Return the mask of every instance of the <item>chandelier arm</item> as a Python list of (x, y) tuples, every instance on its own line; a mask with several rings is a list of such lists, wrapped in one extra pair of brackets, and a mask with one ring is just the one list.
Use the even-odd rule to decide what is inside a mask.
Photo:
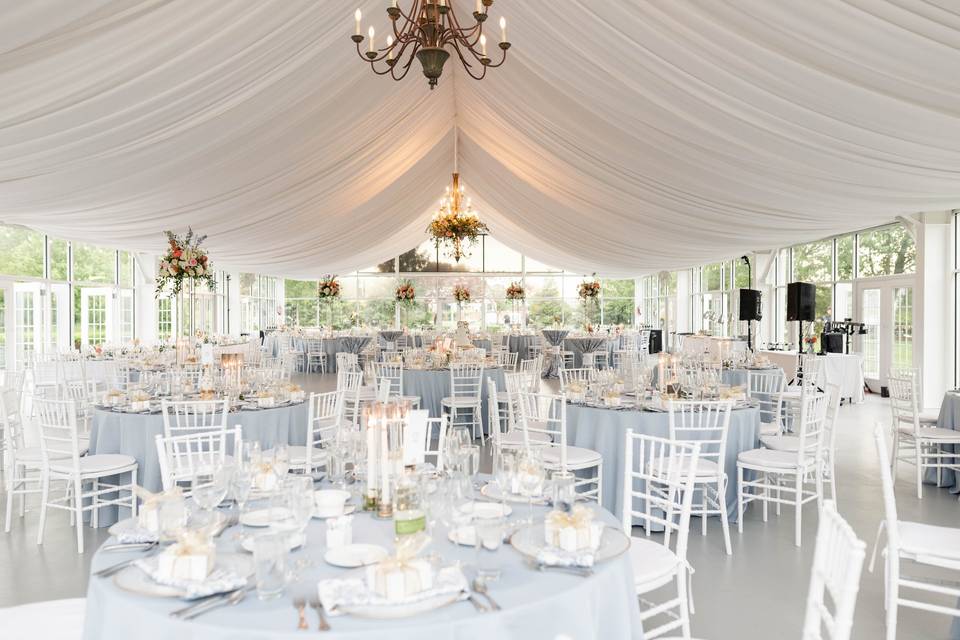
[[(472, 49), (479, 41), (480, 34), (482, 33), (482, 23), (477, 23), (469, 29), (465, 29), (460, 26), (459, 21), (451, 10), (449, 13), (452, 15), (451, 24), (452, 25), (448, 35), (447, 40), (455, 39), (462, 42)], [(470, 41), (472, 37), (473, 42)]]
[[(453, 46), (466, 72), (474, 79), (479, 80), (485, 76), (486, 70), (486, 66), (481, 65), (482, 70), (478, 75), (473, 72), (473, 67), (463, 54), (458, 43), (454, 43)], [(471, 50), (471, 52), (476, 58), (476, 54)]]
[(496, 63), (491, 63), (486, 65), (484, 67), (495, 68), (502, 66), (505, 62), (507, 53), (506, 49), (501, 49), (502, 53), (500, 61)]
[[(411, 11), (410, 15), (405, 14), (402, 10), (398, 8), (399, 13), (404, 22), (399, 30), (397, 26), (398, 19), (392, 19), (394, 34), (398, 40), (405, 34), (407, 34), (409, 30), (415, 29), (417, 26), (416, 22), (413, 18), (415, 12)], [(415, 4), (413, 8), (416, 8), (416, 2)]]

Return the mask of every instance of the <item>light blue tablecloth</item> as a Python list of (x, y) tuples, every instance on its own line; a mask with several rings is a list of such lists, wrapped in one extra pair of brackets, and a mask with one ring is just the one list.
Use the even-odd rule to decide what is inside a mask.
[[(421, 398), (420, 408), (428, 410), (431, 417), (440, 417), (442, 413), (442, 398), (451, 395), (451, 375), (448, 369), (432, 370), (403, 369), (403, 394), (417, 396)], [(483, 431), (487, 433), (488, 415), (489, 410), (488, 403), (487, 380), (492, 379), (496, 382), (498, 392), (506, 390), (504, 372), (502, 368), (484, 368), (484, 379), (481, 398), (482, 406)]]
[[(306, 549), (291, 553), (291, 561), (308, 558), (311, 566), (300, 570), (302, 579), (289, 586), (283, 598), (260, 602), (253, 593), (238, 605), (210, 612), (189, 623), (172, 619), (168, 613), (185, 605), (180, 600), (140, 596), (120, 590), (110, 578), (90, 577), (83, 639), (88, 640), (264, 640), (312, 638), (367, 640), (418, 640), (455, 638), (459, 640), (553, 640), (561, 635), (575, 639), (639, 640), (643, 637), (629, 553), (596, 565), (594, 576), (583, 578), (559, 572), (539, 572), (526, 567), (522, 556), (507, 544), (495, 553), (502, 577), (490, 585), (490, 592), (503, 609), (493, 613), (479, 613), (466, 600), (410, 619), (377, 620), (346, 616), (329, 617), (331, 631), (317, 635), (317, 614), (308, 608), (309, 631), (298, 631), (296, 612), (291, 603), (293, 597), (315, 598), (317, 580), (349, 575), (352, 570), (336, 568), (323, 562), (325, 534), (324, 521), (314, 520), (308, 528)], [(361, 513), (354, 516), (353, 531), (354, 542), (376, 544), (392, 549), (393, 524)], [(477, 556), (474, 548), (457, 546), (447, 541), (445, 530), (437, 531), (430, 550), (436, 550), (446, 563), (464, 562), (468, 579), (472, 578)], [(94, 571), (132, 557), (132, 553), (96, 553), (90, 567)], [(227, 530), (218, 540), (219, 553), (236, 552), (235, 529)], [(515, 505), (511, 521), (527, 515), (526, 505)], [(612, 527), (619, 527), (613, 515), (600, 510), (599, 515)], [(535, 514), (542, 519), (545, 509), (536, 508)]]
[[(638, 433), (669, 438), (669, 413), (594, 408), (571, 404), (567, 408), (567, 424), (568, 444), (597, 451), (603, 456), (603, 506), (616, 514), (621, 514), (623, 503), (624, 454), (625, 434), (629, 428)], [(724, 466), (728, 481), (726, 501), (730, 521), (736, 521), (736, 460), (739, 453), (759, 446), (760, 413), (757, 408), (734, 409), (731, 416)]]
[[(938, 422), (938, 427), (956, 430), (960, 430), (960, 394), (948, 390), (944, 396), (941, 406)], [(956, 475), (953, 471), (944, 469), (941, 473), (941, 486), (949, 488), (950, 492), (955, 494), (960, 493), (960, 483), (957, 482)], [(925, 470), (924, 483), (936, 484), (936, 469)], [(943, 445), (944, 450), (952, 451), (957, 454), (957, 462), (960, 463), (960, 447), (953, 445)], [(958, 629), (957, 637), (960, 637), (960, 629)]]
[(605, 349), (608, 353), (608, 366), (609, 364), (609, 348), (606, 337), (595, 336), (597, 337), (584, 337), (566, 338), (562, 341), (564, 350), (572, 351), (574, 358), (574, 367), (579, 368), (583, 366), (583, 354)]
[[(164, 433), (162, 414), (129, 414), (100, 409), (94, 409), (90, 441), (90, 451), (94, 454), (120, 453), (134, 457), (138, 463), (138, 484), (151, 491), (159, 491), (162, 487), (155, 437)], [(303, 445), (306, 441), (308, 404), (304, 402), (287, 407), (230, 413), (228, 417), (228, 427), (242, 426), (242, 439), (259, 441), (263, 449), (270, 449), (278, 442)], [(117, 519), (117, 507), (107, 507), (100, 510), (99, 523), (101, 527), (113, 524)]]

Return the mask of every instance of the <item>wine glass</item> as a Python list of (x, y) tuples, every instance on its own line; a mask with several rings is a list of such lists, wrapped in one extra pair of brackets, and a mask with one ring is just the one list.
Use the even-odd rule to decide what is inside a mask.
[(206, 513), (205, 520), (212, 523), (214, 519), (213, 511), (225, 498), (229, 488), (230, 473), (228, 467), (221, 466), (207, 466), (202, 468), (195, 473), (192, 483), (192, 495), (194, 502)]
[(517, 456), (515, 451), (507, 449), (502, 449), (495, 454), (493, 462), (494, 479), (499, 489), (502, 501), (505, 501), (507, 496), (512, 493), (511, 481), (516, 471)]
[(230, 493), (237, 506), (238, 517), (242, 516), (244, 508), (250, 496), (254, 480), (253, 466), (240, 464), (233, 468), (230, 484)]
[(532, 525), (534, 520), (533, 511), (534, 499), (542, 495), (545, 481), (545, 471), (541, 455), (534, 449), (526, 449), (518, 461), (518, 474), (519, 486), (521, 494), (528, 498), (529, 514), (529, 521)]
[(272, 464), (274, 472), (280, 481), (283, 481), (289, 471), (290, 466), (288, 450), (286, 445), (277, 443), (274, 447), (273, 452), (273, 460)]

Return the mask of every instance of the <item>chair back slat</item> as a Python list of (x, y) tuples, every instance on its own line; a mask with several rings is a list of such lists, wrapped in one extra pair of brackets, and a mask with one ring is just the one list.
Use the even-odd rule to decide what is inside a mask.
[(161, 404), (164, 426), (164, 435), (168, 437), (178, 435), (208, 431), (219, 431), (227, 429), (227, 417), (229, 409), (229, 402), (226, 398), (216, 400), (197, 400), (175, 401), (163, 400)]
[(698, 442), (700, 446), (700, 458), (709, 460), (717, 464), (722, 473), (725, 458), (733, 400), (695, 401), (681, 401), (671, 400), (668, 406), (670, 439), (676, 442)]
[(467, 362), (453, 363), (450, 366), (451, 396), (458, 399), (475, 399), (479, 401), (482, 391), (482, 384), (484, 368), (482, 364)]

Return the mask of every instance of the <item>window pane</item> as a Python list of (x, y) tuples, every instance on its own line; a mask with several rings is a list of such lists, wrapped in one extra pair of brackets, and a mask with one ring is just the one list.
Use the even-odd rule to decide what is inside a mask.
[(487, 272), (520, 272), (522, 269), (522, 261), (521, 254), (504, 245), (488, 235), (484, 237), (483, 245), (484, 247), (484, 270)]
[(908, 368), (913, 367), (913, 304), (912, 287), (898, 287), (893, 290), (893, 345), (892, 368)]
[(777, 266), (776, 284), (780, 286), (788, 284), (790, 275), (789, 269), (790, 265), (790, 249), (783, 249), (779, 251), (777, 258)]
[(73, 243), (74, 282), (83, 282), (113, 284), (115, 280), (115, 250), (78, 243)]
[(740, 260), (736, 260), (733, 262), (734, 266), (734, 273), (735, 275), (734, 288), (750, 288), (750, 268)]
[(916, 266), (916, 249), (913, 239), (902, 225), (893, 226), (865, 233), (859, 234), (858, 268), (860, 277), (891, 275), (905, 273), (914, 273)]
[(616, 325), (620, 324), (629, 326), (633, 324), (634, 314), (634, 300), (636, 281), (632, 279), (624, 279), (620, 280), (603, 280), (603, 323), (609, 325)]
[(832, 281), (832, 241), (826, 240), (793, 247), (793, 280), (811, 283)]
[(24, 228), (7, 226), (0, 226), (0, 274), (43, 277), (44, 273), (43, 265), (44, 259), (44, 235)]
[(702, 269), (701, 281), (702, 285), (702, 291), (716, 291), (726, 288), (722, 286), (721, 265), (720, 263), (705, 265)]
[(256, 280), (256, 274), (248, 273), (240, 273), (240, 281), (239, 283), (240, 295), (253, 295), (253, 291)]
[(419, 246), (404, 253), (399, 256), (399, 272), (412, 272), (437, 271), (436, 257), (437, 251), (432, 241), (426, 241)]
[(852, 235), (848, 235), (836, 239), (837, 263), (837, 278), (843, 280), (848, 280), (853, 278), (853, 241), (854, 239)]
[(126, 251), (118, 251), (119, 263), (119, 285), (122, 287), (133, 287), (134, 283), (134, 259), (132, 254)]
[(67, 242), (62, 240), (49, 239), (50, 265), (50, 277), (55, 280), (59, 280), (66, 281), (68, 277), (68, 257)]

